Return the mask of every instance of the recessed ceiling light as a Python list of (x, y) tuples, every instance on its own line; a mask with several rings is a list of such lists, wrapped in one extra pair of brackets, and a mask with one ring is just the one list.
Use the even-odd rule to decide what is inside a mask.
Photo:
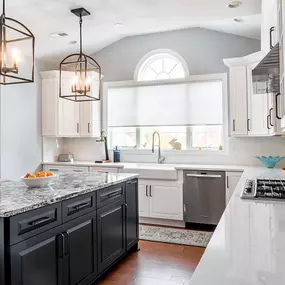
[(78, 42), (74, 40), (75, 41), (71, 41), (67, 44), (72, 45), (77, 43)]
[(53, 33), (49, 35), (49, 37), (54, 38), (68, 36), (68, 34), (63, 32), (59, 33)]
[(242, 6), (242, 2), (240, 1), (231, 1), (227, 6), (227, 7), (232, 8), (238, 8)]
[(234, 18), (234, 21), (238, 23), (244, 23), (244, 19), (240, 18)]
[(117, 27), (122, 27), (123, 26), (122, 23), (115, 23), (114, 26)]

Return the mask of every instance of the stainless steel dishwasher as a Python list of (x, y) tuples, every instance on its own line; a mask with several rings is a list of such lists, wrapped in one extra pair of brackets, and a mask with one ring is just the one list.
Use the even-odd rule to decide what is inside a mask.
[(183, 197), (184, 209), (184, 221), (187, 223), (193, 223), (206, 224), (217, 225), (222, 215), (225, 208), (225, 172), (219, 171), (184, 171)]

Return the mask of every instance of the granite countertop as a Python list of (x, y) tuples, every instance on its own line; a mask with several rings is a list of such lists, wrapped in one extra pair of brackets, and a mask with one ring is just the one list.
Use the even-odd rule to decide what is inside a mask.
[(46, 205), (51, 204), (97, 190), (113, 185), (133, 179), (138, 177), (138, 174), (116, 173), (61, 173), (53, 184), (45, 187), (37, 188), (29, 188), (22, 182), (0, 182), (0, 217), (8, 217), (38, 208)]
[(258, 167), (246, 167), (244, 172), (220, 221), (194, 274), (191, 279), (189, 285), (285, 285), (285, 273), (284, 269), (285, 259), (285, 201), (263, 201), (245, 200), (240, 198), (246, 179), (254, 179), (260, 177), (274, 179), (285, 179), (281, 169), (269, 169)]

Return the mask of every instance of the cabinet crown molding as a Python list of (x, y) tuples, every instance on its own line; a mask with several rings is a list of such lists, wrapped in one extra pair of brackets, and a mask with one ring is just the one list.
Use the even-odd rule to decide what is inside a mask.
[(258, 62), (262, 60), (266, 55), (267, 53), (264, 51), (261, 51), (242, 57), (231, 58), (223, 59), (224, 64), (228, 67), (232, 67), (239, 66), (247, 65), (254, 62)]

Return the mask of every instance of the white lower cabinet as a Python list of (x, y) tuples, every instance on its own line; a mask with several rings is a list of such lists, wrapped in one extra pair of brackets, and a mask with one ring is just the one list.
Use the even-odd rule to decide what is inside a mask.
[(158, 218), (162, 219), (179, 220), (183, 220), (183, 193), (182, 184), (176, 183), (171, 183), (167, 181), (159, 180), (139, 180), (139, 214), (141, 217)]
[(142, 184), (139, 180), (139, 185), (138, 189), (139, 195), (138, 194), (139, 202), (139, 216), (142, 217), (150, 217), (150, 200), (147, 191), (147, 186), (146, 184)]
[(242, 175), (242, 172), (226, 172), (226, 203), (227, 205), (229, 201)]
[(89, 170), (89, 169), (86, 165), (86, 167), (66, 166), (58, 165), (44, 165), (43, 168), (44, 171), (50, 171), (55, 173), (60, 172), (79, 172), (77, 173), (84, 172), (88, 172)]

